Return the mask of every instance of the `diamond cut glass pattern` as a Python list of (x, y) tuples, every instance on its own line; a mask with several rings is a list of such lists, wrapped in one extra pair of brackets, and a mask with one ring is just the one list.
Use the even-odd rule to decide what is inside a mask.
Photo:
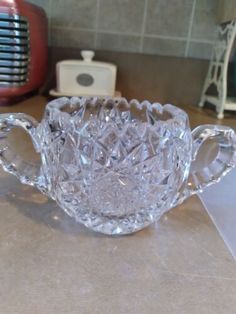
[[(191, 160), (191, 135), (186, 114), (180, 110), (170, 105), (163, 106), (146, 104), (141, 104), (135, 101), (129, 103), (125, 100), (99, 99), (74, 99), (61, 100), (61, 107), (50, 105), (46, 112), (48, 116), (38, 128), (38, 133), (42, 140), (47, 137), (48, 144), (41, 149), (46, 158), (42, 170), (50, 184), (55, 200), (72, 216), (89, 227), (102, 232), (112, 234), (133, 232), (140, 229), (158, 219), (161, 214), (170, 208), (175, 196), (183, 183), (186, 179)], [(53, 175), (49, 171), (56, 171)]]
[[(44, 117), (40, 125), (31, 117), (20, 113), (0, 115), (0, 162), (5, 170), (17, 176), (22, 183), (35, 186), (52, 198), (71, 216), (91, 229), (107, 234), (125, 234), (137, 231), (158, 220), (163, 213), (182, 202), (185, 198), (200, 191), (206, 186), (216, 182), (235, 165), (235, 134), (233, 130), (227, 127), (210, 125), (200, 126), (191, 132), (189, 125), (187, 114), (179, 108), (168, 104), (163, 106), (157, 103), (152, 104), (147, 101), (141, 103), (136, 100), (128, 101), (123, 98), (75, 98), (63, 98), (52, 101), (46, 107)], [(7, 139), (8, 132), (14, 127), (22, 127), (32, 138), (36, 151), (40, 153), (42, 162), (41, 166), (34, 167), (24, 161), (10, 149)], [(217, 144), (218, 150), (214, 159), (199, 167), (199, 156), (208, 139)], [(207, 149), (211, 150), (214, 145), (208, 144)]]

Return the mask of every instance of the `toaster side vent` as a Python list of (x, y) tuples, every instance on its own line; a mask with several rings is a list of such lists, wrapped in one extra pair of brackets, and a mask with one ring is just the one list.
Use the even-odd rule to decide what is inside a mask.
[(0, 87), (18, 87), (23, 85), (27, 82), (29, 74), (30, 52), (29, 29), (29, 25), (27, 19), (19, 15), (13, 14), (0, 13)]

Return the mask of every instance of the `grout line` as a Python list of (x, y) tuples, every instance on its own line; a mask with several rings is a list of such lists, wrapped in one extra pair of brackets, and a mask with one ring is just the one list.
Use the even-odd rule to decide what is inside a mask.
[(177, 37), (165, 35), (159, 35), (149, 34), (145, 34), (145, 37), (154, 38), (166, 39), (173, 40), (182, 41), (186, 41), (186, 37)]
[(51, 27), (59, 30), (70, 30), (74, 31), (76, 30), (88, 32), (94, 32), (95, 30), (91, 28), (75, 27), (62, 26), (58, 25), (55, 25)]
[(142, 24), (141, 35), (140, 43), (139, 52), (142, 53), (143, 51), (144, 36), (145, 32), (146, 20), (147, 16), (148, 0), (145, 0), (144, 7), (144, 11)]
[(189, 27), (188, 32), (186, 44), (185, 51), (185, 57), (188, 57), (189, 51), (190, 41), (192, 33), (193, 22), (195, 14), (196, 6), (196, 0), (193, 1), (192, 9), (190, 17)]
[(94, 47), (96, 50), (98, 43), (98, 25), (99, 21), (100, 5), (100, 0), (97, 0), (96, 6), (96, 10), (95, 25), (95, 32), (94, 43)]
[[(140, 37), (140, 33), (131, 33), (133, 32), (127, 33), (116, 31), (98, 30), (97, 33), (110, 34), (126, 36), (133, 36)], [(145, 34), (145, 37), (156, 38), (160, 38), (174, 40), (185, 41), (186, 39), (186, 37), (178, 37), (162, 35), (149, 34)], [(53, 28), (55, 28), (59, 30), (61, 29), (70, 30), (78, 30), (88, 32), (94, 32), (94, 29), (88, 28), (75, 27), (59, 26), (53, 26)], [(196, 41), (198, 41), (197, 39)]]
[(191, 40), (190, 38), (190, 42), (203, 43), (209, 44), (213, 44), (216, 42), (213, 40), (202, 39), (200, 38), (201, 39), (196, 39), (192, 38)]
[[(116, 31), (99, 30), (97, 29), (86, 28), (62, 26), (52, 26), (50, 22), (50, 28), (54, 28), (60, 30), (74, 30), (72, 31), (78, 30), (86, 32), (90, 32), (95, 33), (95, 37), (100, 33), (106, 34), (126, 36), (133, 36), (140, 37), (140, 33), (127, 33)], [(190, 42), (203, 43), (210, 44), (214, 44), (214, 40), (207, 40), (203, 38), (198, 38), (200, 39), (194, 38), (190, 38), (188, 33), (188, 37), (177, 37), (165, 35), (145, 34), (145, 37), (149, 38), (164, 39), (179, 41), (188, 41), (188, 45)], [(97, 46), (97, 38), (96, 37), (95, 45), (96, 48)], [(51, 4), (52, 0), (50, 0)], [(100, 2), (100, 0), (96, 1)]]
[[(125, 35), (123, 36), (127, 35), (140, 36), (140, 33), (128, 33), (116, 31), (106, 30), (99, 29), (98, 31), (97, 29), (97, 33), (116, 34), (114, 35)], [(54, 26), (54, 28), (60, 29), (71, 30), (78, 30), (91, 32), (95, 32), (95, 30), (90, 28), (76, 27), (60, 26), (59, 25), (57, 26), (58, 25)]]

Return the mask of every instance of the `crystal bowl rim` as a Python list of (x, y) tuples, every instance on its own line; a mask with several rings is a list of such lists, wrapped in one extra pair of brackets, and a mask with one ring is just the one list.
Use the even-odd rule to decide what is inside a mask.
[[(83, 96), (79, 97), (63, 97), (55, 99), (46, 104), (46, 109), (52, 110), (52, 109), (71, 118), (70, 113), (63, 111), (61, 109), (69, 104), (72, 108), (78, 105), (78, 103), (85, 108), (88, 102), (93, 106), (100, 104), (111, 104), (115, 107), (118, 108), (121, 103), (126, 106), (128, 112), (131, 107), (131, 105), (135, 105), (138, 110), (146, 109), (148, 112), (155, 110), (156, 113), (163, 114), (164, 109), (173, 116), (164, 121), (162, 120), (163, 123), (167, 123), (171, 122), (176, 121), (181, 124), (189, 122), (187, 113), (182, 109), (174, 105), (168, 103), (163, 105), (158, 102), (151, 102), (147, 100), (141, 101), (136, 100), (138, 99), (132, 99), (128, 101), (125, 97), (113, 97), (107, 96), (105, 97), (101, 96), (87, 97)], [(159, 121), (156, 118), (155, 121)]]

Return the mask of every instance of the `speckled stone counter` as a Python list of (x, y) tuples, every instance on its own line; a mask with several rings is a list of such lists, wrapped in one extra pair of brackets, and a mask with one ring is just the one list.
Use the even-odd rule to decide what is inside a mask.
[[(198, 197), (192, 197), (183, 204), (169, 212), (157, 223), (133, 235), (114, 238), (97, 234), (76, 223), (59, 209), (55, 202), (49, 200), (35, 189), (19, 183), (16, 178), (0, 170), (0, 314), (57, 314), (110, 313), (117, 314), (162, 313), (205, 314), (236, 313), (236, 264), (204, 209)], [(46, 99), (39, 97), (35, 97), (14, 107), (0, 108), (0, 112), (15, 111), (27, 112), (40, 120)], [(27, 159), (36, 158), (29, 141), (20, 140), (19, 132), (14, 132), (11, 139), (21, 150)]]

